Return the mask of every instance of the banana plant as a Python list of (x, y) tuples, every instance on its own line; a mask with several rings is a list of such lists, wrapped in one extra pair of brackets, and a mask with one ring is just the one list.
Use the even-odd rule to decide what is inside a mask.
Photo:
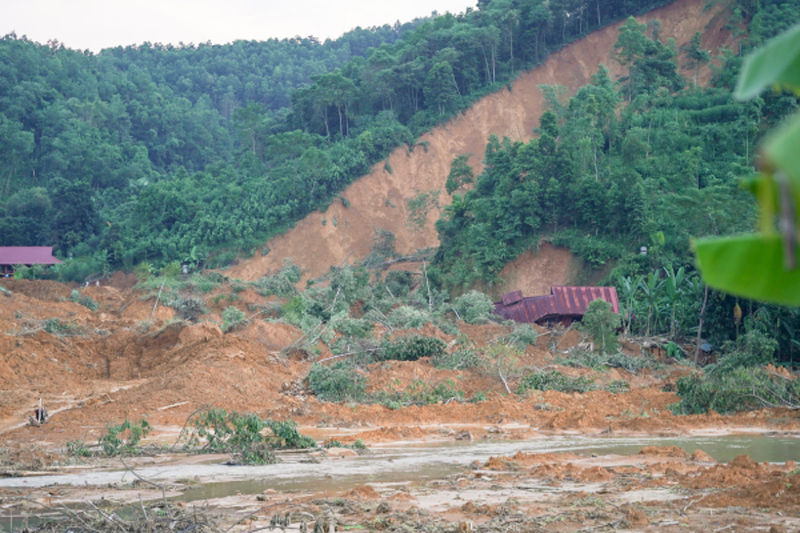
[(639, 283), (639, 287), (644, 295), (647, 306), (647, 316), (645, 336), (650, 337), (651, 326), (654, 316), (657, 313), (661, 289), (663, 285), (664, 281), (659, 277), (657, 272), (650, 272), (646, 279), (641, 279)]

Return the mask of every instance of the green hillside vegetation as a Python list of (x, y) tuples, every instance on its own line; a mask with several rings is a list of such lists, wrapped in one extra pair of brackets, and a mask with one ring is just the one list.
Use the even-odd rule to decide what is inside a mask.
[(447, 14), (401, 26), (357, 30), (325, 44), (309, 39), (188, 46), (145, 45), (104, 50), (96, 55), (67, 49), (55, 41), (42, 46), (11, 34), (0, 40), (0, 200), (1, 245), (54, 245), (57, 255), (76, 258), (58, 272), (60, 276), (77, 280), (87, 274), (146, 262), (159, 266), (175, 260), (222, 267), (319, 207), (324, 207), (342, 189), (401, 144), (414, 145), (414, 137), (507, 83), (516, 73), (543, 60), (549, 52), (601, 26), (659, 5), (645, 0), (578, 5), (568, 0), (493, 0), (460, 15)]
[[(484, 159), (485, 169), (473, 184), (461, 184), (460, 177), (472, 174), (462, 158), (454, 159), (447, 189), (454, 197), (437, 226), (441, 243), (429, 274), (436, 284), (457, 293), (478, 283), (491, 285), (499, 281), (500, 270), (509, 262), (544, 239), (569, 248), (608, 283), (618, 287), (623, 306), (625, 330), (630, 333), (684, 339), (696, 331), (705, 298), (703, 334), (720, 342), (737, 338), (740, 332), (756, 329), (778, 340), (782, 360), (794, 361), (799, 314), (794, 309), (761, 304), (711, 291), (709, 295), (695, 274), (690, 238), (749, 232), (757, 228), (757, 209), (751, 193), (740, 186), (741, 178), (754, 175), (754, 153), (762, 136), (798, 107), (798, 99), (790, 92), (767, 92), (746, 102), (734, 101), (733, 90), (742, 57), (727, 52), (707, 89), (698, 87), (678, 70), (675, 43), (660, 41), (654, 31), (630, 18), (621, 28), (614, 59), (629, 67), (629, 75), (616, 82), (602, 65), (590, 82), (568, 99), (563, 87), (540, 86), (550, 106), (541, 118), (537, 137), (526, 144), (490, 136)], [(799, 11), (784, 4), (782, 12), (777, 5), (767, 5), (750, 21), (761, 33), (749, 42), (763, 42), (765, 20), (772, 20), (770, 34), (799, 19)], [(710, 59), (696, 35), (686, 53), (696, 64)], [(789, 17), (778, 22), (766, 14), (779, 12)]]

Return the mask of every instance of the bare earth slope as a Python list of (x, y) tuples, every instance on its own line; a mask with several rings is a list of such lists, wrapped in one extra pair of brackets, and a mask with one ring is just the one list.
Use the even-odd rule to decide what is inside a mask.
[[(612, 48), (618, 37), (619, 23), (598, 31), (550, 56), (546, 63), (519, 76), (507, 89), (485, 97), (455, 119), (423, 135), (412, 152), (405, 145), (393, 151), (386, 166), (383, 162), (373, 166), (371, 173), (350, 185), (342, 194), (351, 206), (346, 207), (338, 199), (324, 212), (314, 212), (289, 231), (267, 242), (271, 252), (265, 256), (258, 255), (232, 268), (229, 275), (251, 281), (280, 268), (285, 258), (290, 258), (304, 269), (307, 278), (318, 277), (332, 266), (362, 258), (369, 253), (376, 229), (384, 229), (395, 233), (397, 252), (404, 253), (439, 245), (434, 225), (441, 211), (432, 209), (423, 228), (415, 232), (406, 223), (408, 212), (406, 201), (422, 192), (440, 190), (439, 205), (445, 206), (451, 199), (443, 190), (452, 159), (461, 154), (472, 154), (470, 162), (479, 172), (487, 137), (492, 133), (521, 141), (529, 141), (543, 111), (544, 101), (539, 84), (560, 84), (573, 91), (588, 82), (601, 63), (605, 64), (616, 79), (621, 73), (620, 66), (611, 59)], [(703, 0), (681, 0), (639, 18), (641, 22), (658, 18), (662, 25), (662, 39), (674, 38), (679, 47), (687, 44), (696, 31), (704, 32), (703, 46), (715, 56), (721, 45), (731, 42), (730, 32), (723, 28), (728, 17), (717, 10), (703, 11)], [(525, 270), (531, 253), (518, 260), (512, 270)], [(510, 284), (507, 289), (534, 289)]]

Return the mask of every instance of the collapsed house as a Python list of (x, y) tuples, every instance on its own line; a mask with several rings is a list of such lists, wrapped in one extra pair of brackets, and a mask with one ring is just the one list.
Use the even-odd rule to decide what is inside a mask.
[(512, 320), (523, 323), (536, 323), (540, 325), (551, 325), (558, 323), (568, 326), (573, 322), (581, 319), (590, 303), (595, 300), (600, 299), (610, 304), (615, 313), (620, 313), (618, 296), (615, 287), (552, 286), (550, 294), (541, 296), (523, 297), (521, 290), (503, 294), (501, 302), (495, 303), (495, 313), (507, 320)]

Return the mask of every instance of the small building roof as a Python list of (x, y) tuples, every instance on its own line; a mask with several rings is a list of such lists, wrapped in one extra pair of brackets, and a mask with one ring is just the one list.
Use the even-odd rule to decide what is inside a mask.
[(49, 265), (63, 263), (59, 259), (55, 258), (52, 253), (52, 246), (46, 247), (0, 247), (0, 265), (29, 265), (40, 264)]
[(555, 286), (550, 288), (552, 294), (523, 298), (520, 291), (503, 295), (501, 302), (495, 304), (495, 312), (504, 318), (526, 323), (538, 322), (543, 319), (564, 316), (580, 317), (584, 314), (588, 306), (593, 300), (601, 299), (612, 305), (612, 309), (615, 313), (619, 313), (619, 302), (615, 287), (593, 287)]

